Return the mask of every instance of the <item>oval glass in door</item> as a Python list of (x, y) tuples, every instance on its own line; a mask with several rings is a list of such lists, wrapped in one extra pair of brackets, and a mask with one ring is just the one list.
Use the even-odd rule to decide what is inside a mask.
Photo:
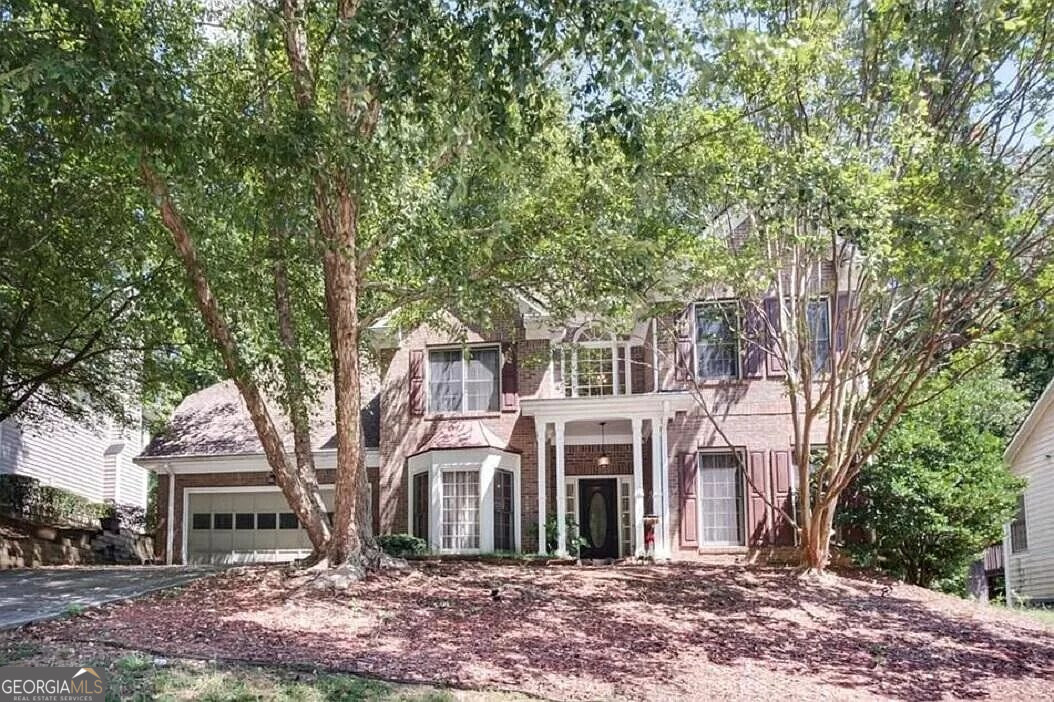
[(602, 493), (598, 490), (593, 493), (590, 499), (589, 506), (589, 531), (591, 544), (596, 548), (603, 548), (607, 537), (608, 516), (607, 515), (607, 503)]

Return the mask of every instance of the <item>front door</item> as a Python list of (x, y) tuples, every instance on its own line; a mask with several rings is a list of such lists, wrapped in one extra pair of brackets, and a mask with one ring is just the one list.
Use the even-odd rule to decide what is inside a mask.
[(579, 487), (579, 533), (585, 543), (581, 546), (581, 558), (618, 558), (617, 483), (616, 479), (581, 479)]

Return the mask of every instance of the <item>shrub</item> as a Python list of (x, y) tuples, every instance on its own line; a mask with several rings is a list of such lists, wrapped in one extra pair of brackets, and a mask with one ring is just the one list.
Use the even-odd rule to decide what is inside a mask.
[(64, 489), (40, 484), (38, 480), (29, 476), (7, 475), (0, 475), (0, 509), (10, 515), (39, 523), (84, 526), (95, 525), (100, 516), (105, 516), (107, 508), (105, 504), (93, 502)]
[(1022, 482), (1009, 473), (1002, 459), (1003, 448), (1025, 407), (1018, 392), (993, 370), (959, 382), (932, 400), (909, 411), (886, 438), (874, 462), (861, 468), (854, 496), (839, 514), (839, 523), (857, 533), (873, 535), (865, 542), (846, 545), (860, 565), (877, 567), (912, 584), (956, 590), (967, 565), (989, 544), (1001, 539), (1002, 524), (1013, 516)]
[(394, 557), (401, 557), (421, 555), (427, 553), (428, 547), (425, 540), (409, 534), (402, 533), (400, 534), (391, 534), (381, 535), (377, 537), (378, 546), (387, 554)]

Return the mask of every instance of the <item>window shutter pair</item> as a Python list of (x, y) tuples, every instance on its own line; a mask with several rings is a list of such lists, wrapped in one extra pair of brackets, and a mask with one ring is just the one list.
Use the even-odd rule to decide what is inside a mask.
[[(518, 410), (518, 380), (517, 363), (515, 345), (507, 344), (502, 346), (501, 389), (501, 412), (510, 412)], [(412, 349), (410, 353), (408, 378), (409, 386), (409, 403), (411, 415), (420, 416), (425, 414), (426, 404), (426, 396), (424, 384), (424, 377), (425, 349)]]

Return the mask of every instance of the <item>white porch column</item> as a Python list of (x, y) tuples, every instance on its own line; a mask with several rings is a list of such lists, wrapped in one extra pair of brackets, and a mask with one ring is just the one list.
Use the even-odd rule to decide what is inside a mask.
[(541, 555), (546, 555), (546, 498), (547, 494), (546, 485), (547, 460), (546, 435), (547, 422), (540, 418), (535, 418), (535, 423), (537, 446), (537, 477), (538, 499), (538, 547), (537, 552)]
[(633, 468), (634, 502), (634, 554), (639, 557), (644, 555), (644, 520), (643, 456), (642, 437), (642, 419), (638, 417), (631, 418), (632, 434)]
[(564, 435), (565, 425), (563, 420), (554, 422), (555, 434), (556, 499), (557, 533), (557, 556), (567, 557), (566, 493), (565, 472), (565, 454)]
[(666, 557), (664, 532), (667, 520), (667, 516), (663, 510), (663, 495), (665, 488), (662, 476), (662, 461), (663, 445), (661, 432), (662, 422), (661, 417), (654, 417), (650, 419), (651, 427), (651, 473), (653, 492), (651, 510), (652, 514), (659, 516), (659, 521), (654, 528), (655, 545), (654, 549), (656, 557)]
[(671, 557), (674, 540), (669, 517), (670, 513), (669, 494), (668, 487), (670, 482), (668, 425), (666, 411), (664, 408), (664, 413), (660, 423), (661, 451), (661, 478), (663, 487), (662, 498), (662, 533), (663, 555), (667, 558)]

